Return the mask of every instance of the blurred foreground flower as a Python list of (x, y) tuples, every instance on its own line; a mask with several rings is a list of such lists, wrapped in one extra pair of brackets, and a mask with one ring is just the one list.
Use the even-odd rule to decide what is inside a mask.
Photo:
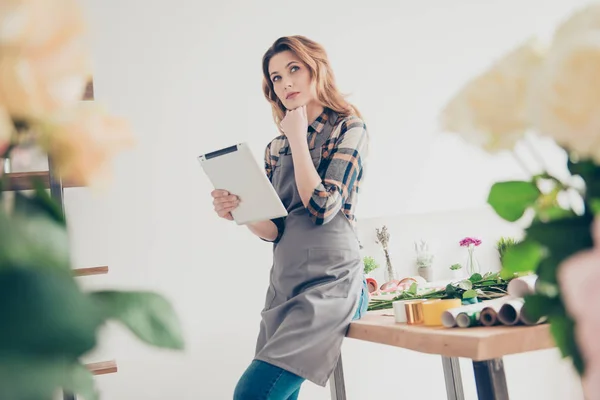
[[(45, 181), (34, 174), (30, 182), (33, 190), (26, 194), (5, 183), (12, 181), (0, 173), (0, 317), (3, 322), (0, 337), (0, 399), (51, 399), (61, 390), (89, 400), (99, 399), (92, 374), (81, 362), (81, 358), (97, 346), (100, 328), (109, 321), (119, 322), (144, 343), (165, 349), (183, 350), (184, 344), (180, 321), (167, 298), (149, 291), (85, 291), (77, 284), (72, 270), (69, 238), (63, 206)], [(0, 157), (12, 157), (14, 151), (43, 150), (51, 156), (53, 169), (60, 177), (80, 185), (93, 186), (108, 175), (108, 164), (115, 154), (134, 143), (127, 122), (108, 114), (95, 102), (82, 101), (86, 85), (90, 80), (90, 63), (84, 41), (84, 24), (77, 0), (0, 0)], [(9, 197), (4, 189), (13, 190)]]
[(593, 3), (576, 11), (560, 24), (555, 31), (553, 38), (553, 45), (556, 46), (560, 45), (565, 42), (576, 38), (580, 35), (596, 32), (600, 32), (600, 3)]
[(37, 118), (74, 105), (81, 100), (87, 83), (91, 76), (91, 66), (84, 37), (85, 27), (78, 2), (74, 0), (2, 0), (0, 4), (0, 103), (16, 120), (32, 117)]
[(507, 249), (502, 258), (502, 276), (534, 273), (538, 275), (536, 293), (525, 298), (525, 304), (533, 319), (547, 317), (554, 340), (564, 357), (569, 357), (578, 373), (586, 378), (586, 398), (596, 399), (600, 374), (600, 348), (597, 339), (600, 320), (594, 307), (600, 300), (595, 289), (600, 282), (600, 251), (592, 239), (592, 224), (600, 213), (600, 3), (595, 3), (574, 13), (557, 27), (547, 52), (543, 54), (530, 45), (526, 45), (511, 53), (489, 71), (466, 85), (462, 92), (450, 102), (443, 115), (443, 129), (458, 134), (487, 150), (504, 147), (512, 148), (511, 137), (520, 141), (519, 134), (530, 130), (554, 140), (566, 153), (566, 164), (552, 165), (552, 169), (568, 169), (568, 178), (554, 176), (535, 145), (524, 141), (542, 172), (530, 175), (529, 180), (496, 182), (492, 185), (487, 201), (501, 218), (513, 222), (522, 221), (527, 212), (532, 217), (524, 230), (525, 239)]
[(531, 106), (533, 123), (540, 133), (551, 137), (560, 145), (584, 159), (590, 158), (600, 163), (600, 30), (571, 37), (568, 41), (559, 42), (551, 51), (539, 77), (534, 97)]
[(40, 137), (40, 144), (53, 157), (57, 174), (63, 178), (79, 185), (91, 185), (95, 182), (106, 181), (109, 177), (107, 164), (116, 153), (133, 146), (134, 141), (127, 121), (110, 115), (95, 102), (81, 102), (78, 106), (51, 119), (43, 127)]
[(521, 139), (530, 126), (527, 116), (527, 106), (531, 88), (532, 78), (538, 71), (543, 59), (543, 53), (539, 43), (532, 40), (518, 47), (497, 62), (488, 70), (469, 82), (448, 102), (441, 115), (441, 127), (446, 131), (460, 135), (469, 142), (477, 145), (489, 152), (495, 152), (507, 149), (512, 149), (517, 141)]

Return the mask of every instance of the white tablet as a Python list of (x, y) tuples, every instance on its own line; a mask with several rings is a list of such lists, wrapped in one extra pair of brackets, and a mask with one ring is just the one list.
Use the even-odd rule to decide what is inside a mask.
[(244, 225), (249, 223), (287, 216), (287, 211), (267, 176), (264, 169), (255, 159), (246, 143), (241, 143), (202, 155), (198, 157), (201, 166), (215, 189), (222, 189), (240, 197), (240, 205), (231, 213), (237, 225)]

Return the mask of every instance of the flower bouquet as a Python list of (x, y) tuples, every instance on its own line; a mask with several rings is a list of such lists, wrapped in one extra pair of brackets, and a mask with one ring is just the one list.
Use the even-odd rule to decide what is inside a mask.
[(461, 247), (467, 247), (468, 255), (466, 263), (466, 269), (469, 276), (480, 272), (480, 268), (479, 264), (477, 260), (474, 256), (474, 249), (481, 244), (481, 240), (475, 238), (467, 237), (458, 242)]
[[(510, 151), (528, 175), (529, 179), (497, 182), (491, 187), (487, 201), (499, 216), (506, 220), (526, 226), (524, 240), (506, 249), (502, 259), (502, 274), (506, 277), (524, 273), (536, 273), (539, 277), (535, 294), (525, 298), (528, 309), (538, 317), (547, 316), (555, 342), (564, 356), (570, 357), (579, 374), (585, 374), (585, 365), (575, 333), (576, 322), (566, 306), (558, 276), (559, 267), (574, 254), (593, 246), (591, 230), (593, 221), (600, 208), (600, 5), (596, 3), (576, 12), (558, 26), (550, 43), (530, 40), (517, 47), (465, 85), (447, 104), (442, 113), (441, 120), (444, 131), (455, 133), (491, 153)], [(535, 142), (540, 139), (553, 141), (564, 150), (566, 164), (549, 167)], [(537, 164), (539, 171), (532, 171), (517, 150), (517, 145), (528, 151), (529, 160)]]

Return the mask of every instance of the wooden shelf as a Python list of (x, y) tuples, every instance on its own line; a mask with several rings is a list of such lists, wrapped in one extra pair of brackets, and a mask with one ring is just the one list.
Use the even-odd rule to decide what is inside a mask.
[(83, 276), (100, 275), (106, 274), (110, 271), (109, 270), (108, 266), (100, 266), (96, 267), (90, 267), (74, 269), (73, 272), (75, 276), (79, 277)]
[(114, 373), (118, 372), (117, 364), (115, 360), (110, 361), (106, 361), (87, 364), (86, 363), (86, 367), (91, 371), (93, 375), (101, 375)]
[[(50, 188), (49, 179), (49, 171), (35, 171), (33, 172), (27, 172), (7, 173), (6, 176), (8, 179), (8, 187), (3, 190), (8, 191), (33, 190), (33, 186), (31, 180), (33, 178), (41, 179), (42, 182), (45, 188)], [(77, 187), (81, 187), (83, 186), (67, 181), (63, 181), (63, 188)]]

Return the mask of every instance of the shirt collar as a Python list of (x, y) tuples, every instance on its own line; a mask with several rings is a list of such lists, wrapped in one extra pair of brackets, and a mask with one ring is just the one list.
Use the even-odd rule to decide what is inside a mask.
[(323, 129), (329, 119), (331, 118), (329, 114), (329, 111), (326, 107), (323, 112), (316, 118), (308, 128), (308, 133), (309, 135), (313, 133), (319, 134)]

